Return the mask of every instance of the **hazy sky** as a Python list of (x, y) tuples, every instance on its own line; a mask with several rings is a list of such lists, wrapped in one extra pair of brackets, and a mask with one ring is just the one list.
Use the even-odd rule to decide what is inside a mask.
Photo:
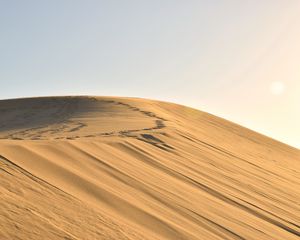
[(75, 94), (129, 96), (164, 100), (188, 105), (228, 119), (287, 143), (300, 148), (300, 0), (253, 0), (249, 1), (233, 0), (118, 0), (43, 0), (0, 0), (0, 99), (28, 96), (57, 95), (71, 95)]

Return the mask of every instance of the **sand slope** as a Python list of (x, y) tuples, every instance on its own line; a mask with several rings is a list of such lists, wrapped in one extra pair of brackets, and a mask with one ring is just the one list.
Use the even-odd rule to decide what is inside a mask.
[(300, 239), (300, 151), (217, 117), (186, 107), (168, 103), (140, 99), (97, 97), (51, 97), (0, 101), (0, 239), (219, 239)]

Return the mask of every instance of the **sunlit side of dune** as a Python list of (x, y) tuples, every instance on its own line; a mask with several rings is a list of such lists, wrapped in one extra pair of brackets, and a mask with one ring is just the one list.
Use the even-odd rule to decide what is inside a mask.
[(197, 110), (174, 104), (148, 100), (127, 98), (93, 97), (51, 97), (0, 101), (0, 239), (204, 239), (267, 239), (300, 239), (300, 151), (247, 129), (225, 120)]

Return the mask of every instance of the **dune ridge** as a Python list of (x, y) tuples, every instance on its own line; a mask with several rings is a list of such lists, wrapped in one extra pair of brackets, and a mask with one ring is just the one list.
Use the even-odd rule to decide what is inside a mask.
[(0, 100), (0, 202), (0, 239), (248, 239), (300, 239), (300, 150), (291, 147), (230, 122), (201, 111), (170, 103), (141, 99), (109, 97), (48, 97), (40, 98)]

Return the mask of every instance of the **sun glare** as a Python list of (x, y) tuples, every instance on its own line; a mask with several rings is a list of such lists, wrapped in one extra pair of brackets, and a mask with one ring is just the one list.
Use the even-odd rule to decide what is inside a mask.
[(270, 92), (274, 95), (282, 95), (284, 92), (286, 88), (286, 87), (285, 83), (280, 81), (275, 81), (277, 82), (272, 82), (270, 86)]

